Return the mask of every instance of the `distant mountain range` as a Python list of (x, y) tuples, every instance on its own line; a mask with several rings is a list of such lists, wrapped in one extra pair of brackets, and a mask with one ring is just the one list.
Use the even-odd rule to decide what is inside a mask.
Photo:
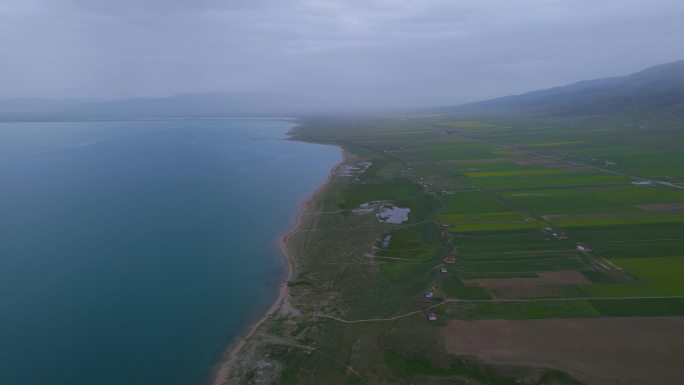
[[(663, 115), (684, 117), (684, 60), (648, 68), (631, 75), (584, 81), (564, 86), (456, 106), (436, 108), (429, 111), (466, 116), (550, 116), (559, 117), (616, 115), (620, 114)], [(42, 99), (38, 98), (0, 99), (0, 121), (43, 120), (83, 120), (179, 118), (207, 118), (261, 116), (299, 116), (311, 114), (349, 112), (355, 110), (352, 103), (345, 107), (330, 102), (296, 95), (252, 93), (230, 93), (210, 92), (206, 93), (188, 93), (165, 97), (136, 98), (108, 101), (93, 99)]]
[(264, 116), (295, 116), (312, 113), (333, 111), (333, 104), (296, 95), (244, 93), (230, 93), (210, 92), (208, 93), (189, 93), (157, 98), (136, 98), (108, 101), (93, 99), (42, 99), (36, 98), (0, 99), (0, 121), (43, 120), (95, 120), (118, 119), (190, 118)]
[(584, 81), (564, 86), (456, 106), (438, 108), (439, 112), (476, 115), (514, 115), (537, 116), (588, 116), (639, 113), (665, 113), (673, 115), (684, 116), (684, 60), (655, 66), (630, 75)]

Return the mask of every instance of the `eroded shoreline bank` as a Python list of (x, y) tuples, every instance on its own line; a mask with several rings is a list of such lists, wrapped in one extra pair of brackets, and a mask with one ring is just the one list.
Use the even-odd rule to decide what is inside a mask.
[(227, 348), (221, 360), (215, 367), (211, 376), (210, 385), (222, 385), (228, 377), (231, 367), (239, 353), (249, 339), (268, 318), (277, 313), (286, 313), (298, 312), (289, 305), (289, 294), (288, 283), (295, 275), (295, 266), (293, 258), (288, 249), (287, 244), (290, 237), (298, 232), (304, 216), (308, 211), (309, 206), (325, 191), (338, 173), (341, 167), (348, 162), (349, 156), (347, 152), (342, 147), (335, 145), (330, 145), (340, 149), (341, 153), (341, 160), (330, 169), (327, 179), (322, 183), (310, 194), (300, 202), (300, 206), (293, 224), (286, 233), (282, 234), (277, 240), (279, 250), (286, 264), (286, 274), (285, 278), (281, 284), (277, 297), (261, 318), (251, 325), (243, 335), (236, 338)]

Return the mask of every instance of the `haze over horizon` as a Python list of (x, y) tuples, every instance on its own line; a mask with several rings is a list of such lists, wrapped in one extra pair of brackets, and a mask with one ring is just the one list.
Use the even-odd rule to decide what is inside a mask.
[(672, 48), (684, 46), (684, 2), (673, 0), (640, 0), (591, 2), (587, 0), (569, 0), (479, 1), (451, 1), (441, 0), (407, 1), (380, 0), (366, 1), (286, 1), (150, 0), (146, 1), (64, 0), (4, 0), (0, 5), (0, 46), (4, 59), (0, 64), (1, 97), (93, 97), (111, 99), (207, 91), (298, 94), (340, 103), (377, 107), (430, 106), (461, 103), (570, 83), (574, 81), (626, 74), (654, 65), (681, 59), (681, 52)]

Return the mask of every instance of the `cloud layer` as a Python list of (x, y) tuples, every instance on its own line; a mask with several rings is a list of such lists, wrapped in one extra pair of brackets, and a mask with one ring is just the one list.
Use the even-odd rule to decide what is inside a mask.
[(0, 97), (33, 96), (91, 96), (109, 98), (211, 91), (297, 93), (346, 103), (374, 106), (421, 106), (469, 101), (596, 77), (628, 73), (655, 64), (684, 58), (684, 1), (673, 0), (291, 0), (0, 0), (0, 82)]

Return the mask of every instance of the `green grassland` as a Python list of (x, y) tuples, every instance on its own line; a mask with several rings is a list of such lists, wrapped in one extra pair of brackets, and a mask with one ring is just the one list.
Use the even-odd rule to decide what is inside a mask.
[(529, 170), (510, 170), (488, 171), (482, 171), (464, 172), (463, 175), (472, 178), (482, 178), (486, 177), (490, 178), (497, 177), (495, 178), (504, 177), (510, 177), (546, 175), (552, 175), (559, 174), (563, 173), (563, 170), (557, 169), (533, 169)]
[(627, 270), (641, 280), (648, 282), (684, 282), (684, 256), (664, 257), (628, 258), (616, 258), (611, 261)]
[(609, 283), (592, 285), (586, 289), (589, 294), (595, 297), (676, 296), (684, 296), (684, 257), (636, 257), (614, 258), (609, 260), (632, 275), (637, 281), (626, 283)]
[(443, 206), (443, 214), (483, 213), (488, 213), (493, 212), (504, 211), (508, 208), (504, 204), (481, 192), (477, 191), (463, 191), (441, 196), (439, 199)]
[(368, 183), (360, 184), (354, 188), (343, 189), (340, 193), (340, 208), (344, 210), (351, 210), (364, 203), (380, 201), (396, 201), (413, 197), (420, 195), (421, 191), (417, 186), (406, 179), (397, 179), (389, 182), (375, 183)]
[[(473, 121), (435, 114), (356, 119), (352, 118), (309, 120), (292, 131), (292, 139), (339, 145), (348, 152), (350, 165), (373, 162), (365, 172), (351, 176), (337, 176), (308, 209), (319, 214), (304, 216), (299, 230), (287, 242), (295, 261), (295, 275), (290, 283), (290, 303), (298, 313), (270, 317), (245, 347), (252, 354), (235, 373), (234, 384), (256, 383), (255, 374), (281, 384), (581, 384), (560, 371), (483, 365), (466, 357), (449, 356), (440, 340), (440, 329), (449, 320), (656, 316), (684, 316), (684, 212), (666, 209), (648, 211), (636, 206), (684, 203), (684, 189), (660, 185), (633, 185), (634, 181), (654, 179), (676, 184), (684, 182), (684, 131), (650, 122), (646, 131), (630, 122), (589, 120)], [(379, 223), (373, 213), (359, 214), (352, 209), (369, 202), (385, 202), (412, 209), (407, 224)], [(577, 280), (570, 282), (547, 280), (564, 274)], [(440, 319), (431, 323), (425, 316), (429, 307)], [(428, 289), (435, 293), (430, 303), (422, 299)], [(381, 239), (391, 234), (390, 245), (381, 248)], [(446, 256), (455, 257), (455, 263), (446, 263)]]
[(468, 180), (468, 185), (474, 188), (485, 189), (494, 191), (501, 190), (543, 189), (556, 188), (579, 188), (599, 186), (611, 186), (622, 185), (630, 181), (628, 178), (616, 175), (605, 175), (593, 172), (579, 173), (566, 172), (561, 174), (542, 175), (537, 177), (511, 177), (489, 178), (473, 178)]
[(630, 185), (615, 187), (586, 187), (582, 189), (572, 188), (555, 188), (540, 190), (532, 190), (501, 192), (502, 196), (513, 203), (527, 210), (543, 215), (583, 213), (593, 214), (597, 213), (628, 212), (642, 213), (642, 211), (635, 206), (639, 204), (668, 203), (679, 195), (676, 191), (662, 191), (645, 189)]

